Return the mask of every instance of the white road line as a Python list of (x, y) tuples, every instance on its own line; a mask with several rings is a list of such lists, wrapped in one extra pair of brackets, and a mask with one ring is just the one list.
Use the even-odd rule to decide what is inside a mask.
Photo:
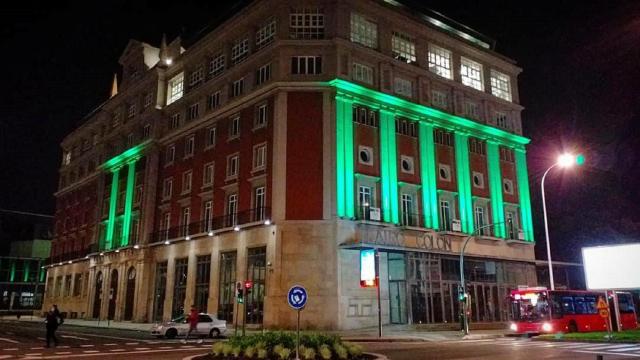
[(125, 345), (139, 345), (139, 343), (137, 342), (127, 342), (129, 343), (125, 343)]
[(606, 355), (626, 356), (635, 357), (639, 357), (640, 359), (640, 354), (635, 354), (615, 353), (611, 352), (593, 351), (577, 350), (574, 352), (585, 353), (593, 354)]
[(139, 351), (143, 350), (149, 350), (152, 348), (141, 347), (137, 347), (134, 349)]
[(0, 341), (3, 341), (11, 343), (17, 343), (19, 342), (11, 339), (5, 338), (0, 338)]
[(104, 344), (104, 346), (115, 346), (119, 344), (114, 343), (106, 343), (108, 344)]
[(7, 348), (3, 350), (7, 351), (16, 351), (20, 349), (17, 348)]
[(118, 352), (125, 351), (125, 349), (112, 349), (109, 351), (114, 352)]
[(8, 359), (12, 357), (12, 355), (0, 355), (0, 359)]
[(73, 353), (68, 351), (66, 352), (55, 352), (55, 354), (62, 355), (70, 354)]
[(58, 346), (57, 348), (61, 349), (65, 348), (63, 349), (70, 348), (70, 346)]
[(41, 353), (29, 353), (25, 354), (25, 356), (40, 356), (43, 354)]
[(31, 347), (30, 350), (37, 350), (44, 349), (44, 347)]
[[(49, 355), (45, 358), (49, 359), (58, 359), (79, 358), (91, 356), (91, 357), (104, 356), (111, 356), (115, 353), (103, 352), (96, 352), (98, 353), (84, 354), (56, 355)], [(198, 351), (203, 351), (197, 347), (193, 349), (175, 349), (157, 350), (137, 351), (121, 352), (117, 352), (117, 354), (148, 354), (169, 352)], [(40, 356), (43, 354), (39, 353), (37, 354), (25, 354), (25, 356)], [(23, 360), (26, 360), (30, 358), (23, 358)]]
[(629, 347), (625, 348), (618, 349), (612, 350), (609, 351), (618, 352), (631, 351), (635, 351), (640, 350), (640, 347), (636, 344), (634, 345), (629, 345)]
[(582, 348), (585, 350), (602, 350), (609, 351), (609, 350), (621, 348), (630, 346), (628, 345), (630, 344), (618, 345), (611, 345), (613, 344), (605, 345), (601, 344), (598, 346), (588, 347)]
[(81, 337), (69, 335), (61, 335), (61, 337), (66, 338), (78, 339), (79, 340), (90, 341), (88, 340), (90, 339)]
[(95, 350), (84, 350), (83, 353), (98, 353), (101, 351)]
[(90, 344), (82, 344), (84, 345), (81, 345), (79, 346), (84, 348), (87, 347), (93, 347), (96, 345)]
[(161, 349), (171, 349), (175, 347), (170, 346), (162, 346), (158, 348)]

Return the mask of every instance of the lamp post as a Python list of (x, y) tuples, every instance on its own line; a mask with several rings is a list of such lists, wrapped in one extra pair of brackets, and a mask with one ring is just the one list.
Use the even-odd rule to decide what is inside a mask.
[(584, 156), (582, 155), (575, 156), (571, 154), (563, 154), (558, 157), (556, 162), (547, 169), (543, 175), (541, 182), (541, 186), (543, 209), (544, 224), (545, 230), (546, 243), (548, 262), (550, 282), (550, 286), (551, 290), (555, 290), (553, 271), (552, 265), (548, 226), (547, 213), (546, 208), (545, 189), (544, 185), (546, 176), (551, 170), (557, 166), (564, 168), (572, 167), (574, 164), (581, 165), (584, 163)]
[(464, 272), (464, 252), (469, 241), (473, 237), (483, 229), (492, 227), (505, 223), (503, 222), (498, 222), (496, 223), (489, 224), (476, 228), (470, 235), (466, 237), (463, 243), (460, 253), (459, 265), (460, 269), (460, 278), (461, 288), (464, 295), (464, 299), (467, 299), (464, 301), (463, 318), (463, 330), (465, 335), (469, 335), (469, 324), (466, 306), (467, 308), (468, 301), (466, 293), (465, 281)]

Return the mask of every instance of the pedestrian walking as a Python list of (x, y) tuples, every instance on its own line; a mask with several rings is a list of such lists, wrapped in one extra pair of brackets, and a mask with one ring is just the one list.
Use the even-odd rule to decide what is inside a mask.
[(62, 324), (64, 320), (62, 318), (58, 309), (57, 305), (53, 305), (51, 309), (47, 313), (45, 321), (46, 325), (46, 347), (49, 348), (52, 340), (55, 346), (58, 347), (58, 340), (55, 334), (56, 330), (57, 330), (58, 326)]
[[(192, 332), (196, 332), (195, 333), (197, 337), (197, 328), (199, 317), (198, 311), (195, 306), (196, 305), (192, 305), (191, 308), (189, 315), (187, 317), (187, 321), (189, 324), (189, 329), (186, 336), (185, 340), (183, 340), (183, 344), (187, 342)], [(198, 343), (202, 343), (202, 339), (198, 339)]]

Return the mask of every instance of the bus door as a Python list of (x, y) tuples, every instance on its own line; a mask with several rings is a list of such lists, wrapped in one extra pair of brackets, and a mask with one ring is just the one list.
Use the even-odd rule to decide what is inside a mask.
[(619, 313), (618, 309), (617, 298), (614, 292), (609, 292), (608, 290), (607, 295), (607, 301), (609, 308), (609, 312), (611, 320), (611, 327), (612, 327), (611, 331), (620, 331), (619, 326)]

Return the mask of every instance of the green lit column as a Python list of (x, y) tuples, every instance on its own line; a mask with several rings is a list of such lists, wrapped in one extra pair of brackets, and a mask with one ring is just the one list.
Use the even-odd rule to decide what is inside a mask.
[(494, 236), (502, 238), (505, 238), (506, 232), (504, 214), (504, 206), (502, 192), (502, 184), (499, 151), (499, 144), (493, 141), (489, 140), (487, 142), (487, 162), (490, 197), (491, 197), (491, 210), (493, 223), (497, 224), (494, 229)]
[(381, 164), (382, 208), (384, 221), (387, 222), (399, 223), (398, 179), (397, 178), (397, 155), (396, 142), (395, 117), (393, 113), (384, 109), (380, 109), (380, 142)]
[(112, 249), (114, 245), (113, 242), (114, 233), (116, 218), (118, 192), (119, 174), (120, 168), (116, 168), (112, 170), (112, 180), (110, 198), (109, 210), (109, 214), (107, 226), (107, 231), (105, 245), (105, 249)]
[(25, 283), (29, 281), (30, 261), (31, 260), (23, 260), (23, 282), (25, 282)]
[(14, 282), (15, 280), (16, 265), (16, 261), (17, 260), (13, 259), (9, 261), (11, 261), (10, 274), (10, 282)]
[(128, 163), (127, 178), (127, 186), (125, 196), (125, 200), (124, 213), (122, 235), (121, 246), (125, 246), (129, 245), (129, 238), (131, 225), (132, 209), (133, 196), (135, 183), (135, 168), (136, 160), (135, 158)]
[(355, 216), (355, 206), (354, 189), (355, 185), (354, 166), (353, 120), (352, 117), (353, 109), (353, 105), (352, 101), (337, 94), (336, 99), (336, 194), (337, 216), (351, 218)]
[(435, 150), (433, 134), (433, 125), (425, 122), (419, 122), (419, 135), (420, 163), (422, 186), (422, 199), (425, 227), (438, 230), (439, 228), (437, 190), (435, 167)]
[(472, 201), (471, 188), (470, 167), (468, 145), (468, 134), (457, 131), (454, 133), (455, 139), (455, 156), (458, 187), (459, 209), (462, 232), (467, 233), (472, 233), (474, 230), (473, 206)]
[(534, 241), (533, 232), (532, 217), (530, 196), (528, 176), (526, 156), (525, 149), (514, 149), (515, 157), (516, 172), (518, 187), (520, 207), (521, 225), (525, 235), (525, 240), (533, 242)]

